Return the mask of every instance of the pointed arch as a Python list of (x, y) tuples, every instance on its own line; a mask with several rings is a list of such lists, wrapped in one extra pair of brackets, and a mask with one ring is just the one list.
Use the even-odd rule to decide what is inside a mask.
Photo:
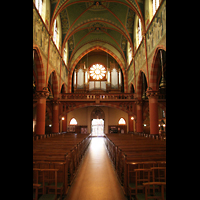
[(37, 45), (33, 45), (33, 53), (34, 59), (33, 57), (36, 66), (37, 74), (37, 90), (39, 91), (43, 90), (43, 89), (45, 86), (45, 75), (43, 62), (40, 50)]
[(70, 123), (68, 124), (73, 125), (77, 125), (78, 124), (76, 119), (73, 117), (70, 121)]
[(150, 82), (149, 86), (154, 90), (157, 90), (158, 88), (157, 75), (158, 77), (158, 70), (160, 61), (159, 58), (159, 51), (160, 49), (166, 51), (166, 47), (162, 45), (158, 45), (155, 50), (153, 56), (151, 67), (150, 76)]
[(58, 99), (59, 95), (58, 79), (58, 78), (57, 74), (55, 70), (53, 70), (50, 74), (48, 80), (50, 77), (52, 73), (52, 80), (53, 92), (54, 100)]
[(99, 49), (103, 51), (104, 51), (110, 55), (117, 61), (120, 66), (121, 67), (124, 79), (124, 90), (126, 94), (127, 92), (127, 79), (126, 72), (123, 65), (122, 61), (112, 52), (108, 49), (104, 47), (98, 45), (93, 47), (92, 47), (88, 49), (81, 54), (79, 56), (74, 62), (71, 68), (69, 76), (69, 79), (68, 90), (70, 94), (72, 90), (72, 78), (73, 72), (75, 68), (75, 67), (81, 59), (83, 57), (90, 52), (94, 50)]
[(126, 125), (127, 124), (125, 119), (122, 117), (118, 120), (118, 125)]
[(67, 88), (65, 83), (63, 82), (61, 86), (60, 93), (67, 93)]
[(131, 81), (130, 88), (129, 87), (130, 91), (129, 92), (134, 94), (135, 93), (135, 89), (133, 83)]
[(140, 101), (142, 97), (142, 89), (143, 79), (142, 74), (144, 74), (146, 78), (146, 73), (142, 70), (140, 70), (137, 80), (137, 85), (136, 96)]
[(105, 119), (105, 114), (103, 110), (101, 108), (97, 107), (96, 108), (95, 107), (91, 113), (91, 119)]

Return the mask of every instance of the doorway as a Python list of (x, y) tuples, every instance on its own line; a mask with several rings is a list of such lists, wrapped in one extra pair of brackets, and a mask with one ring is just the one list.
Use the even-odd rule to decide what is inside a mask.
[(104, 119), (92, 119), (91, 126), (92, 131), (91, 135), (94, 136), (104, 136)]

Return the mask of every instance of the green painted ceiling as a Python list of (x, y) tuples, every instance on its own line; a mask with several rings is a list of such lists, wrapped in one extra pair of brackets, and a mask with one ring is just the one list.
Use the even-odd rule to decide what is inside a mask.
[(102, 45), (102, 41), (114, 47), (113, 54), (121, 54), (124, 59), (125, 64), (126, 62), (126, 45), (124, 45), (124, 40), (127, 44), (128, 39), (132, 45), (132, 36), (133, 26), (135, 14), (143, 17), (143, 0), (110, 0), (106, 1), (101, 0), (97, 1), (91, 0), (51, 0), (51, 18), (54, 19), (59, 13), (61, 18), (62, 34), (62, 39), (63, 43), (62, 45), (63, 47), (66, 41), (69, 44), (70, 56), (72, 60), (80, 55), (77, 54), (79, 49), (88, 44), (95, 41), (101, 45)]

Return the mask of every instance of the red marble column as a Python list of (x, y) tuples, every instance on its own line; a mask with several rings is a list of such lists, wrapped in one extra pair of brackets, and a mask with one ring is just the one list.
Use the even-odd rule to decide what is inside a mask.
[(142, 101), (137, 101), (136, 104), (137, 104), (136, 109), (137, 113), (137, 117), (136, 132), (138, 133), (142, 133), (143, 131), (143, 121), (142, 106)]
[(59, 112), (59, 103), (60, 102), (56, 101), (54, 102), (53, 103), (53, 109), (52, 124), (52, 132), (54, 133), (58, 133), (59, 131), (59, 120), (58, 116)]
[(149, 107), (150, 123), (150, 134), (155, 134), (153, 135), (159, 134), (158, 119), (158, 91), (148, 90), (147, 93), (147, 95), (149, 99)]
[(43, 89), (45, 90), (41, 91), (37, 91), (36, 94), (36, 98), (38, 99), (37, 102), (37, 107), (36, 124), (36, 135), (44, 135), (45, 133), (45, 123), (46, 107), (46, 98), (47, 98), (49, 94), (48, 90)]

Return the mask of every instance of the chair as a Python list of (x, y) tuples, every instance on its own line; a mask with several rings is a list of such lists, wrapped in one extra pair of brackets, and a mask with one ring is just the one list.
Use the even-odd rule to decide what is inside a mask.
[(166, 167), (152, 167), (151, 170), (152, 170), (153, 182), (166, 182)]
[[(148, 183), (143, 183), (143, 185), (145, 189), (145, 193), (143, 194), (137, 194), (136, 196), (137, 200), (156, 200), (154, 199), (159, 200), (166, 200), (166, 182), (146, 182)], [(154, 194), (150, 194), (150, 189), (155, 186), (155, 185), (160, 187), (161, 188), (161, 192), (155, 192)]]
[(136, 167), (136, 163), (131, 163), (133, 164), (128, 164), (128, 193), (131, 200), (131, 195), (135, 195), (136, 194), (135, 179), (135, 173), (134, 168)]
[(33, 191), (33, 200), (38, 200), (38, 189), (41, 185), (42, 184), (37, 184), (33, 183), (33, 190), (35, 190), (35, 194)]
[[(60, 197), (62, 200), (62, 196), (64, 191), (64, 187), (65, 171), (65, 166), (66, 162), (52, 162), (50, 165), (50, 167), (54, 169), (55, 168), (59, 169), (58, 170), (57, 175), (58, 175), (57, 178), (57, 194), (60, 194), (61, 197)], [(51, 184), (47, 186), (48, 188), (48, 194), (52, 193), (52, 189), (54, 194), (55, 182), (51, 182), (53, 183), (49, 183)], [(58, 173), (60, 173), (60, 177), (58, 174)]]
[(144, 190), (144, 188), (143, 183), (151, 181), (150, 180), (150, 175), (151, 169), (135, 169), (132, 171), (129, 170), (129, 172), (135, 172), (135, 180), (136, 181), (132, 182), (131, 183), (129, 178), (128, 186), (129, 196), (131, 200), (131, 195), (136, 195), (136, 199), (137, 197), (138, 190)]
[[(166, 182), (166, 167), (153, 167), (151, 168), (152, 172), (152, 176), (153, 178), (152, 182)], [(159, 186), (157, 185), (153, 185), (153, 193), (154, 195), (156, 188), (159, 192)]]
[[(41, 200), (56, 200), (57, 198), (57, 173), (59, 169), (40, 169), (41, 173), (42, 171), (43, 177), (43, 185), (45, 185), (45, 182), (49, 182), (47, 183), (52, 184), (52, 188), (54, 188), (55, 192), (55, 194), (46, 194), (46, 191), (44, 186), (43, 189), (43, 195), (38, 199)], [(45, 172), (49, 172), (50, 175), (53, 171), (55, 173), (54, 177), (52, 176), (54, 178), (51, 178), (51, 176), (46, 178), (45, 176)]]
[[(48, 184), (48, 182), (45, 182), (43, 186), (43, 172), (42, 173), (40, 169), (49, 169), (50, 167), (50, 162), (44, 161), (36, 161), (34, 162), (33, 163), (33, 168), (34, 166), (33, 171), (35, 175), (37, 172), (37, 175), (35, 176), (34, 177), (35, 182), (33, 182), (41, 185), (38, 189), (38, 194), (43, 194), (43, 188), (44, 186), (45, 191)], [(46, 172), (45, 174), (48, 178), (49, 176), (49, 172)], [(36, 181), (36, 177), (37, 177), (37, 179)], [(36, 170), (37, 169), (39, 170)]]

